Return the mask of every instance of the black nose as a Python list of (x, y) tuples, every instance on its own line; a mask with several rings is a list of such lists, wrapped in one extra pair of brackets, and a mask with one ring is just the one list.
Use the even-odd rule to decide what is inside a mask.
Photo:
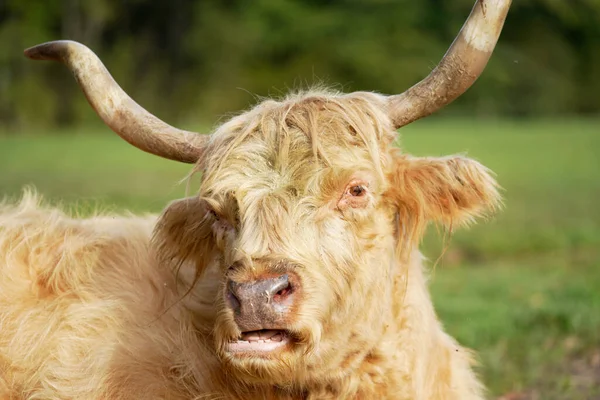
[(237, 282), (230, 280), (228, 282), (227, 299), (229, 305), (234, 312), (234, 317), (239, 327), (242, 331), (249, 331), (265, 329), (277, 329), (284, 321), (288, 311), (293, 302), (293, 293), (294, 291), (287, 274), (283, 274), (273, 278), (269, 278), (248, 282)]

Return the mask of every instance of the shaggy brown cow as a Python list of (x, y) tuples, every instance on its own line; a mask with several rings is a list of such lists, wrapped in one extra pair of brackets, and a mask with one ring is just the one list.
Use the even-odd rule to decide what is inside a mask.
[(403, 94), (389, 97), (372, 93), (342, 94), (315, 90), (278, 101), (268, 100), (224, 124), (209, 137), (175, 129), (143, 110), (117, 86), (97, 57), (85, 46), (72, 42), (52, 42), (27, 50), (29, 58), (59, 60), (70, 67), (94, 109), (113, 130), (137, 147), (163, 157), (195, 164), (203, 179), (198, 195), (169, 204), (161, 217), (101, 216), (74, 220), (58, 210), (39, 206), (35, 195), (26, 195), (20, 204), (0, 207), (0, 399), (410, 399), (463, 400), (483, 398), (482, 388), (471, 369), (471, 354), (443, 332), (428, 294), (418, 242), (427, 223), (433, 220), (454, 228), (495, 207), (498, 201), (497, 184), (482, 165), (465, 157), (417, 158), (402, 154), (393, 144), (398, 128), (435, 111), (464, 92), (481, 73), (495, 45), (511, 0), (478, 1), (461, 33), (438, 67), (424, 80)]

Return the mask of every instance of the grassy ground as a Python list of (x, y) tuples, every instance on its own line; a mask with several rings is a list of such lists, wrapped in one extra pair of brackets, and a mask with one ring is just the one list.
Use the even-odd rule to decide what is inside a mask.
[[(505, 395), (505, 399), (575, 400), (600, 399), (600, 237), (600, 121), (507, 122), (503, 121), (455, 121), (433, 120), (415, 124), (403, 130), (402, 145), (407, 151), (419, 155), (437, 155), (466, 152), (494, 170), (505, 191), (505, 209), (490, 221), (453, 235), (448, 251), (432, 273), (432, 292), (440, 315), (450, 333), (478, 352), (482, 364), (481, 373), (494, 396)], [(18, 196), (24, 185), (31, 185), (52, 201), (59, 200), (83, 212), (93, 208), (116, 209), (127, 208), (139, 211), (158, 211), (171, 199), (185, 195), (185, 184), (176, 185), (190, 167), (158, 159), (131, 148), (104, 128), (79, 132), (0, 137), (0, 195)], [(425, 252), (433, 261), (440, 255), (443, 245), (432, 229), (424, 244)]]

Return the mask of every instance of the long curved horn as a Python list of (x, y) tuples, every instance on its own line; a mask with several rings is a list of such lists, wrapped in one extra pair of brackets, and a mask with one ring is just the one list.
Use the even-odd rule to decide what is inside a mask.
[(399, 95), (389, 96), (388, 107), (391, 119), (397, 129), (423, 117), (427, 116), (450, 103), (466, 91), (479, 77), (486, 65), (495, 47), (511, 4), (511, 0), (477, 0), (471, 13), (455, 40), (436, 68), (423, 80)]
[(149, 153), (169, 159), (186, 163), (195, 163), (201, 156), (209, 136), (178, 129), (164, 122), (144, 109), (128, 96), (125, 92), (114, 80), (99, 58), (85, 45), (72, 41), (52, 41), (25, 50), (25, 56), (35, 60), (53, 60), (63, 63), (71, 70), (90, 104), (103, 121), (115, 132), (125, 140), (134, 146)]

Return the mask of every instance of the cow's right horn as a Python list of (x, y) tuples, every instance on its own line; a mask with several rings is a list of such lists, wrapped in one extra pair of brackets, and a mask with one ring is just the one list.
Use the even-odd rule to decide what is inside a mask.
[(96, 54), (83, 44), (72, 41), (52, 41), (25, 50), (25, 56), (35, 60), (51, 60), (58, 61), (64, 64), (71, 70), (89, 102), (95, 111), (110, 128), (129, 143), (142, 150), (155, 155), (169, 159), (186, 163), (195, 163), (201, 156), (209, 136), (178, 129), (164, 122), (144, 109), (128, 96), (122, 88), (117, 84)]

